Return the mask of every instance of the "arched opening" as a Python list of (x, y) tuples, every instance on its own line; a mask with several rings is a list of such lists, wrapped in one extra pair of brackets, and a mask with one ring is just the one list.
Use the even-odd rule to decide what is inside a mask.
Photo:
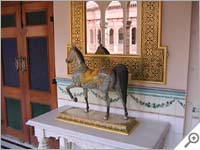
[(101, 31), (102, 30), (98, 29), (97, 37), (99, 45), (100, 43), (101, 45)]
[(109, 34), (109, 43), (112, 44), (114, 43), (114, 31), (111, 27)]
[(93, 44), (94, 40), (92, 39), (94, 38), (93, 34), (93, 30), (91, 28), (90, 31), (90, 44)]
[(134, 26), (131, 31), (131, 44), (136, 44), (136, 28)]

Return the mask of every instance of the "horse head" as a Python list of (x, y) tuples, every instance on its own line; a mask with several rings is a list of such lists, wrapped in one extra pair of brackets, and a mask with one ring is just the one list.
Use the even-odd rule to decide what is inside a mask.
[(76, 54), (75, 55), (75, 50), (76, 46), (73, 45), (70, 49), (69, 54), (66, 60), (66, 63), (70, 63), (74, 61), (72, 60), (75, 60)]
[(70, 48), (69, 54), (66, 60), (67, 63), (72, 63), (70, 62), (76, 61), (78, 64), (85, 63), (84, 57), (80, 50), (74, 45)]

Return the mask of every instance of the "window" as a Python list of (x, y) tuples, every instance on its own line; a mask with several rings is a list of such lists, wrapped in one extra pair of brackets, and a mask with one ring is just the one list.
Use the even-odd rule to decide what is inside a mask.
[(123, 33), (123, 28), (120, 28), (118, 33), (119, 35), (118, 40), (119, 38), (118, 43), (121, 44), (123, 43), (124, 36)]
[(134, 26), (131, 31), (131, 36), (132, 36), (131, 40), (131, 44), (136, 44), (136, 28)]
[[(87, 48), (86, 53), (95, 53), (94, 50), (98, 49), (99, 43), (100, 43), (110, 50), (108, 51), (112, 54), (126, 54), (133, 53), (135, 54), (137, 48), (136, 29), (138, 30), (137, 23), (137, 13), (138, 15), (137, 1), (118, 1), (114, 0), (116, 1), (110, 1), (102, 5), (100, 2), (91, 1), (87, 1), (86, 4), (86, 20)], [(91, 35), (92, 33), (90, 32), (91, 28), (93, 31), (93, 40), (91, 39)]]
[(114, 30), (112, 29), (110, 29), (109, 36), (109, 43), (112, 44), (114, 43), (114, 38), (113, 40), (114, 36), (113, 38), (114, 32)]

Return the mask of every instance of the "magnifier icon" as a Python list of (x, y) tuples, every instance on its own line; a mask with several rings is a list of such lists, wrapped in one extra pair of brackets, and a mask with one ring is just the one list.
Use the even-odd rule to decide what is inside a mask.
[(187, 147), (190, 143), (194, 143), (193, 144), (198, 142), (199, 140), (199, 135), (196, 133), (191, 133), (188, 138), (189, 141), (186, 143), (184, 147), (187, 148)]

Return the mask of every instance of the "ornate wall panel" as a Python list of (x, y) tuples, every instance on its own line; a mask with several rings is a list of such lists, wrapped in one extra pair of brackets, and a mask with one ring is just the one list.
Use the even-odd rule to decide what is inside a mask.
[[(137, 81), (143, 82), (165, 84), (166, 82), (166, 59), (167, 47), (161, 47), (160, 43), (161, 35), (161, 2), (151, 1), (145, 2), (141, 2), (140, 15), (140, 19), (141, 31), (140, 42), (141, 40), (140, 46), (141, 55), (111, 55), (107, 56), (103, 55), (90, 55), (85, 53), (86, 49), (86, 20), (85, 22), (86, 14), (85, 10), (86, 6), (84, 1), (77, 1), (75, 2), (71, 2), (71, 42), (68, 46), (68, 52), (71, 45), (74, 44), (81, 50), (85, 57), (87, 65), (91, 68), (95, 68), (104, 66), (108, 67), (112, 67), (117, 64), (120, 63), (127, 65), (130, 75), (131, 83)], [(68, 72), (69, 74), (73, 72), (74, 64), (68, 66)]]

